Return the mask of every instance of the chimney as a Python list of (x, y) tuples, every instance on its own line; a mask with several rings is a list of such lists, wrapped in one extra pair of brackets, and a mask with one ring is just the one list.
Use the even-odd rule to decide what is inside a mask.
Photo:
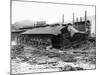
[(76, 22), (78, 22), (78, 18), (76, 18)]
[(75, 15), (74, 17), (74, 12), (73, 15), (73, 26), (75, 21), (74, 19)]
[(86, 28), (87, 20), (87, 11), (85, 11), (85, 30), (86, 32)]
[(85, 23), (87, 20), (87, 11), (85, 11)]
[(82, 17), (80, 17), (80, 22), (82, 22)]
[(64, 22), (64, 13), (62, 16), (62, 25)]

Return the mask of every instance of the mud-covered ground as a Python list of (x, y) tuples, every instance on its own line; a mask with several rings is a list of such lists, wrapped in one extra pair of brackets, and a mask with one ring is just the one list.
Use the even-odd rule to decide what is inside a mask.
[(82, 48), (84, 47), (75, 49), (72, 48), (60, 50), (61, 49), (53, 49), (55, 48), (50, 49), (46, 50), (48, 49), (41, 49), (29, 47), (24, 47), (24, 51), (20, 54), (16, 56), (15, 54), (13, 58), (12, 56), (11, 65), (11, 67), (12, 71), (11, 69), (12, 74), (27, 73), (45, 72), (61, 71), (71, 71), (84, 70), (88, 70), (95, 69), (96, 67), (96, 51), (95, 47), (92, 47), (92, 46), (88, 48)]

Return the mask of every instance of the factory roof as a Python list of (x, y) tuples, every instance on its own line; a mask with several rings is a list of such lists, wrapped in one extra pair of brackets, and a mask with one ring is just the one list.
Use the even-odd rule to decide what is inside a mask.
[(24, 34), (48, 34), (57, 35), (61, 33), (61, 31), (60, 30), (64, 27), (62, 26), (57, 26), (53, 27), (47, 27), (39, 28), (35, 28), (30, 30), (26, 30), (28, 31), (21, 33)]

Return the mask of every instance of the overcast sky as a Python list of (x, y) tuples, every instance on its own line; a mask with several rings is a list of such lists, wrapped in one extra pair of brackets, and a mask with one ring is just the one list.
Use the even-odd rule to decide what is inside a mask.
[(46, 21), (48, 23), (61, 22), (62, 20), (62, 14), (64, 14), (64, 17), (65, 21), (72, 21), (72, 16), (73, 12), (75, 13), (75, 17), (84, 17), (84, 13), (86, 9), (87, 13), (88, 14), (86, 15), (91, 16), (95, 15), (95, 7), (93, 6), (87, 6), (73, 5), (69, 5), (65, 4), (67, 5), (60, 4), (56, 4), (42, 3), (28, 2), (12, 1), (12, 23), (13, 23), (24, 20), (40, 21)]

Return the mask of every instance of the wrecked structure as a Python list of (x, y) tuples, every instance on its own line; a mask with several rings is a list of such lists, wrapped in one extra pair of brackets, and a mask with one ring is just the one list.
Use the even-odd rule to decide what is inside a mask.
[[(19, 37), (15, 37), (20, 39), (16, 40), (20, 42), (18, 44), (30, 46), (34, 46), (32, 47), (37, 46), (42, 46), (40, 45), (44, 46), (48, 46), (52, 45), (52, 47), (56, 48), (60, 48), (64, 46), (65, 45), (69, 47), (71, 46), (74, 41), (78, 41), (77, 42), (80, 40), (84, 40), (86, 38), (87, 34), (85, 32), (79, 31), (72, 26), (70, 25), (66, 25), (68, 26), (59, 26), (49, 27), (37, 28), (31, 29), (21, 33), (18, 33), (21, 35)], [(67, 43), (64, 43), (65, 42)]]
[[(79, 22), (77, 18), (76, 20), (78, 21), (74, 22), (74, 15), (73, 18), (73, 24), (69, 23), (68, 24), (64, 24), (64, 14), (63, 16), (63, 20), (62, 24), (58, 24), (48, 25), (48, 24), (32, 27), (34, 26), (30, 27), (20, 28), (20, 30), (15, 30), (17, 31), (12, 32), (12, 40), (14, 37), (14, 41), (18, 43), (17, 44), (23, 45), (26, 46), (30, 46), (34, 47), (43, 46), (48, 47), (46, 46), (51, 46), (55, 48), (61, 48), (66, 46), (66, 48), (72, 47), (76, 45), (77, 43), (80, 44), (80, 42), (86, 40), (90, 34), (90, 26), (91, 24), (89, 20), (87, 20), (87, 16), (85, 11), (85, 21), (82, 21), (81, 17)], [(13, 36), (16, 35), (15, 37)]]

